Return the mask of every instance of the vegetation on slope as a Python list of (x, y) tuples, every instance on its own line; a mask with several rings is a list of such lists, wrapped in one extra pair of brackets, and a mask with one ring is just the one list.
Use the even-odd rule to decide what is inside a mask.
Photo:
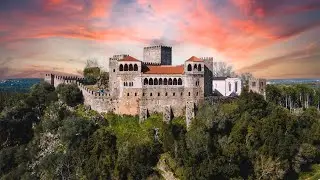
[[(160, 173), (182, 179), (313, 179), (319, 176), (318, 172), (320, 139), (320, 115), (316, 108), (309, 107), (301, 114), (293, 114), (288, 110), (272, 102), (265, 101), (259, 94), (244, 92), (240, 98), (228, 103), (212, 105), (204, 104), (200, 109), (187, 132), (183, 118), (176, 118), (169, 124), (164, 123), (160, 114), (153, 115), (144, 122), (139, 124), (138, 117), (126, 116), (121, 116), (113, 114), (100, 114), (85, 107), (82, 103), (82, 98), (69, 98), (69, 96), (76, 96), (80, 95), (74, 85), (63, 85), (56, 89), (45, 82), (34, 86), (29, 94), (18, 96), (9, 94), (5, 102), (1, 102), (2, 110), (0, 118), (0, 179), (162, 179)], [(164, 173), (156, 168), (159, 161), (167, 170), (174, 173)], [(68, 105), (75, 106), (71, 109)]]

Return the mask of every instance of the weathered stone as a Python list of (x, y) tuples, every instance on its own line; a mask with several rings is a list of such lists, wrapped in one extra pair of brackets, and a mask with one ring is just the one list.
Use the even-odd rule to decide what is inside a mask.
[(163, 112), (163, 121), (167, 123), (171, 123), (170, 122), (172, 118), (172, 114), (170, 105), (166, 105), (165, 107), (164, 105)]
[(186, 104), (186, 122), (187, 128), (189, 128), (192, 120), (195, 116), (195, 105), (193, 101), (187, 101)]
[(141, 123), (145, 121), (148, 117), (148, 109), (146, 107), (142, 106), (140, 106), (139, 121)]

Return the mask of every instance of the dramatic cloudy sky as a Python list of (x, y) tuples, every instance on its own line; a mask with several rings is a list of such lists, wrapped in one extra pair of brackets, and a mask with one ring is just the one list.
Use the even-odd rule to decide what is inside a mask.
[(193, 55), (199, 57), (213, 57), (218, 61), (225, 61), (232, 64), (239, 72), (252, 72), (255, 76), (271, 78), (308, 78), (320, 77), (320, 0), (177, 0), (0, 0), (0, 78), (15, 77), (34, 77), (46, 71), (70, 73), (76, 73), (84, 67), (87, 58), (97, 58), (102, 65), (107, 64), (107, 59), (114, 54), (126, 53), (141, 60), (144, 46), (158, 44), (169, 45), (173, 47), (173, 64), (180, 64)]

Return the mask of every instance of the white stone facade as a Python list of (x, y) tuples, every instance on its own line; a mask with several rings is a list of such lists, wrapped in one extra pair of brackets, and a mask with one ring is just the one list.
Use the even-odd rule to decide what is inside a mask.
[(214, 92), (215, 92), (222, 96), (233, 96), (237, 95), (238, 97), (241, 93), (242, 89), (242, 83), (240, 78), (239, 78), (220, 77), (216, 78), (213, 78), (212, 84), (213, 86), (212, 88)]

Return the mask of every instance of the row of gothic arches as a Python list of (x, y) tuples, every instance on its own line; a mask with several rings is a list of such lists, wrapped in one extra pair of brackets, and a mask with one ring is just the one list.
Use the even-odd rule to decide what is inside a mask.
[(144, 81), (144, 85), (182, 85), (182, 79), (180, 78), (158, 78), (160, 79), (156, 78), (145, 78)]
[(119, 71), (138, 71), (138, 65), (136, 64), (132, 65), (134, 64), (128, 64), (130, 65), (126, 64), (122, 65), (124, 64), (120, 64), (119, 67)]
[[(196, 69), (198, 71), (202, 71), (202, 67), (201, 64), (194, 64), (193, 68), (194, 72)], [(192, 71), (192, 65), (190, 64), (188, 64), (187, 69), (188, 71)]]

